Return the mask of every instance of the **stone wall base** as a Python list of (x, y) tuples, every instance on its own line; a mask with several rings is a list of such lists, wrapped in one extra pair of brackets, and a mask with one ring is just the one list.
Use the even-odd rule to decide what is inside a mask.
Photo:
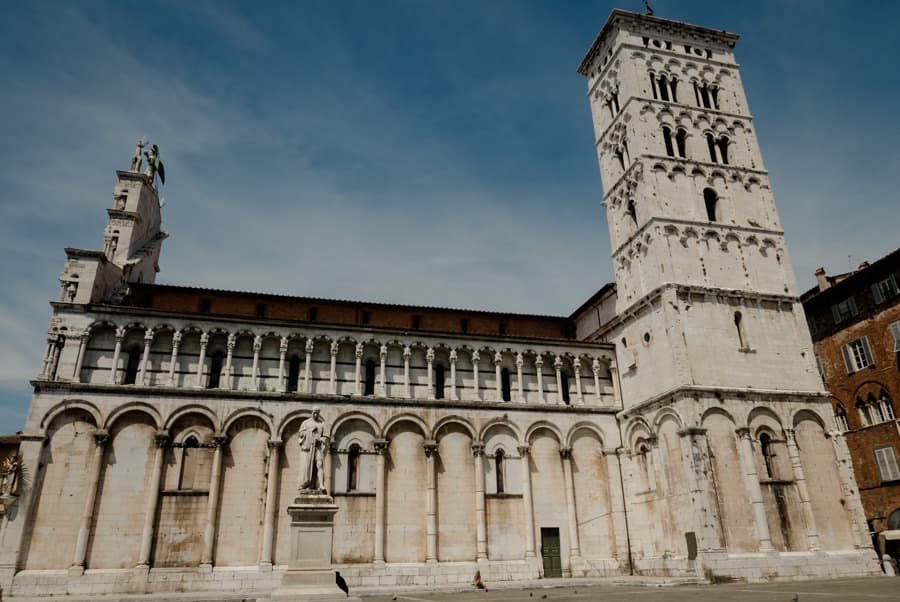
[(635, 559), (635, 573), (644, 576), (677, 577), (696, 577), (712, 583), (742, 582), (746, 583), (882, 575), (881, 570), (874, 552), (871, 548), (840, 551), (788, 552), (731, 554), (725, 552), (702, 553), (693, 561), (677, 556)]

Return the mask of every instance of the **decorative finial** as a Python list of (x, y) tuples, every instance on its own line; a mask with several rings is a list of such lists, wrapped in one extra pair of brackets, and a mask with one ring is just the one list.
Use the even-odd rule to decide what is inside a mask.
[(165, 177), (164, 166), (160, 159), (159, 147), (155, 144), (152, 144), (150, 150), (144, 153), (147, 159), (147, 167), (143, 174), (149, 177), (152, 184), (156, 175), (158, 175), (162, 184), (165, 184)]
[(147, 141), (143, 138), (142, 138), (137, 141), (135, 153), (131, 161), (130, 171), (133, 172), (139, 173), (141, 169), (142, 159), (142, 152), (143, 148), (147, 145)]
[(645, 14), (649, 16), (653, 16), (654, 12), (651, 6), (650, 5), (649, 0), (643, 0), (646, 9), (646, 13)]

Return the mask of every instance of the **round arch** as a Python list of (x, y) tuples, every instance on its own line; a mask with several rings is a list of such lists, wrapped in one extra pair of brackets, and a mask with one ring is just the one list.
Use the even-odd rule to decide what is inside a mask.
[(513, 423), (498, 417), (487, 422), (482, 428), (479, 434), (479, 440), (484, 441), (486, 440), (491, 430), (501, 427), (509, 428), (514, 434), (517, 442), (521, 443), (522, 439), (522, 434), (519, 428)]
[(477, 434), (475, 429), (470, 422), (459, 416), (451, 415), (443, 418), (437, 422), (432, 432), (431, 439), (438, 440), (441, 429), (450, 424), (457, 424), (463, 427), (469, 434), (471, 439), (475, 442)]
[(581, 431), (586, 431), (595, 435), (599, 440), (601, 447), (607, 447), (607, 439), (601, 427), (595, 424), (585, 421), (577, 423), (570, 428), (566, 437), (565, 442), (566, 447), (571, 447), (575, 439), (575, 436)]
[(71, 409), (79, 409), (84, 411), (92, 417), (96, 426), (103, 424), (102, 415), (99, 409), (93, 404), (85, 400), (65, 400), (55, 405), (49, 410), (45, 414), (40, 423), (40, 428), (45, 431), (57, 416)]
[(430, 430), (424, 421), (412, 414), (404, 413), (392, 418), (385, 424), (383, 432), (386, 439), (392, 428), (402, 422), (409, 422), (415, 425), (420, 431), (424, 438), (428, 438)]
[(116, 408), (107, 418), (103, 428), (109, 432), (117, 421), (125, 415), (133, 412), (146, 414), (152, 421), (156, 429), (160, 430), (162, 422), (159, 412), (152, 406), (143, 402), (128, 402)]
[(553, 434), (561, 446), (564, 440), (564, 438), (558, 428), (553, 424), (547, 421), (538, 421), (530, 426), (526, 432), (526, 442), (530, 445), (532, 439), (536, 432), (540, 430), (548, 430)]
[(351, 412), (346, 414), (342, 414), (339, 418), (335, 420), (332, 426), (330, 436), (332, 440), (334, 440), (341, 426), (352, 420), (360, 420), (369, 425), (376, 439), (378, 438), (382, 438), (382, 433), (380, 428), (375, 419), (368, 415), (362, 412)]
[(684, 429), (685, 425), (684, 421), (678, 412), (671, 408), (664, 408), (656, 414), (653, 420), (653, 424), (656, 431), (658, 431), (663, 421), (670, 417), (672, 419), (677, 423), (679, 430)]
[(237, 420), (250, 416), (258, 418), (263, 421), (270, 436), (275, 432), (272, 420), (272, 416), (263, 412), (257, 408), (251, 407), (246, 407), (233, 411), (224, 421), (221, 431), (227, 433)]
[(200, 415), (209, 420), (214, 431), (220, 431), (220, 421), (217, 415), (210, 409), (205, 406), (197, 404), (192, 404), (177, 409), (168, 416), (164, 423), (164, 428), (167, 432), (171, 429), (177, 420), (187, 415), (196, 414)]
[(817, 424), (823, 431), (827, 431), (826, 424), (818, 413), (808, 408), (802, 408), (794, 413), (791, 423), (795, 429), (799, 424), (805, 420), (811, 420)]

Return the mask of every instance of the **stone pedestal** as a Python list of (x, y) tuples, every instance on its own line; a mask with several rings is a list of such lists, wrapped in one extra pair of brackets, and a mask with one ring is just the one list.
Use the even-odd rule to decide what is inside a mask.
[[(281, 587), (272, 593), (272, 601), (301, 600), (305, 602), (349, 599), (335, 584), (335, 572), (331, 566), (334, 516), (338, 510), (332, 497), (323, 491), (302, 491), (286, 511), (291, 517), (290, 539), (291, 543), (288, 568), (283, 577)], [(360, 600), (351, 596), (350, 600)]]

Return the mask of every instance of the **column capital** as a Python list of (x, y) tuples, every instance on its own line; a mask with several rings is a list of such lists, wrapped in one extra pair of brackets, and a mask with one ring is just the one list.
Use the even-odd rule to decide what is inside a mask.
[(331, 356), (337, 356), (339, 351), (339, 344), (337, 341), (333, 341), (330, 346), (330, 352)]
[(226, 344), (227, 350), (233, 352), (236, 345), (236, 335), (233, 333), (229, 333), (226, 340)]
[(121, 342), (125, 339), (126, 331), (124, 327), (117, 327), (115, 331), (115, 339), (117, 342)]
[(493, 361), (495, 365), (495, 366), (499, 366), (502, 362), (502, 354), (500, 351), (496, 351), (494, 355), (494, 357)]
[(218, 432), (213, 435), (213, 443), (214, 447), (221, 447), (225, 445), (228, 441), (228, 437), (226, 433)]
[(307, 354), (311, 354), (313, 352), (314, 348), (314, 340), (308, 337), (305, 343), (305, 351)]
[(554, 368), (558, 370), (562, 369), (563, 365), (562, 357), (560, 355), (556, 355), (554, 360), (553, 363)]
[(785, 437), (787, 443), (789, 444), (796, 445), (796, 434), (795, 429), (787, 427), (786, 426), (783, 430)]
[(428, 347), (427, 351), (426, 352), (426, 360), (430, 363), (434, 361), (435, 357), (435, 352), (433, 347)]
[(471, 354), (471, 359), (473, 363), (473, 364), (479, 361), (480, 359), (480, 354), (478, 350), (473, 350)]
[(83, 343), (87, 343), (88, 342), (90, 338), (90, 334), (91, 334), (89, 330), (85, 330), (83, 331), (77, 335), (73, 335), (73, 336), (77, 336)]
[(378, 455), (386, 455), (388, 450), (389, 441), (385, 439), (376, 439), (373, 443), (375, 453)]
[(408, 345), (404, 345), (403, 348), (402, 354), (404, 359), (408, 359), (410, 358), (412, 354), (411, 347)]
[(598, 358), (594, 358), (591, 363), (591, 368), (593, 373), (598, 375), (601, 369), (601, 364)]
[(152, 328), (147, 328), (145, 332), (144, 337), (145, 342), (150, 343), (151, 343), (154, 337), (154, 329)]
[(530, 453), (530, 446), (528, 445), (519, 445), (521, 446), (517, 446), (517, 450), (522, 458), (527, 457)]
[(94, 442), (97, 447), (103, 447), (109, 442), (110, 435), (107, 431), (103, 429), (99, 429), (93, 433)]
[(276, 450), (283, 446), (283, 441), (279, 438), (270, 438), (267, 443), (268, 448), (271, 450)]
[(357, 343), (355, 347), (355, 354), (356, 358), (360, 359), (363, 357), (364, 351), (364, 347), (363, 343)]
[(385, 360), (388, 354), (388, 348), (386, 344), (381, 344), (379, 350), (379, 355), (380, 359)]
[(516, 353), (515, 362), (517, 368), (522, 368), (524, 365), (524, 358), (522, 352), (518, 352)]
[(542, 355), (539, 354), (535, 356), (534, 364), (539, 370), (543, 365), (544, 361)]
[(154, 436), (154, 441), (157, 447), (163, 448), (168, 447), (170, 440), (170, 436), (168, 432), (164, 430), (157, 430)]
[(255, 353), (257, 353), (261, 350), (262, 342), (262, 338), (259, 334), (254, 336), (253, 344), (252, 348)]
[(200, 336), (200, 343), (201, 347), (205, 348), (208, 343), (209, 339), (209, 333), (207, 332), (202, 332)]
[(436, 441), (428, 439), (424, 442), (423, 446), (424, 452), (426, 457), (432, 457), (437, 451), (438, 446)]
[(740, 427), (734, 430), (740, 439), (745, 439), (750, 440), (750, 431), (749, 427)]
[(286, 354), (288, 347), (289, 341), (288, 337), (282, 336), (280, 339), (279, 351), (282, 355)]
[(175, 331), (173, 334), (173, 346), (177, 347), (180, 343), (182, 339), (183, 335), (180, 331)]
[(572, 456), (572, 448), (570, 447), (562, 447), (559, 449), (559, 453), (562, 459), (565, 460), (570, 459)]
[(480, 457), (484, 455), (485, 447), (484, 443), (480, 442), (476, 442), (471, 445), (472, 452), (474, 457)]
[(456, 362), (458, 357), (457, 351), (455, 348), (451, 350), (449, 354), (449, 360), (452, 364)]

